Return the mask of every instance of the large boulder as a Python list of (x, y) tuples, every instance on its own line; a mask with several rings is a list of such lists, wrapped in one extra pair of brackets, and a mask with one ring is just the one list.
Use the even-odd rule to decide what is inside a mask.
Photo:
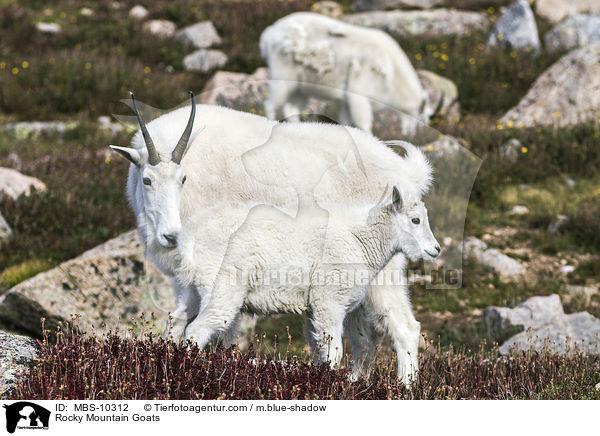
[(38, 348), (36, 342), (32, 339), (24, 336), (13, 334), (0, 330), (0, 399), (6, 394), (16, 382), (18, 374), (27, 370), (32, 359), (36, 358), (38, 354)]
[(221, 39), (218, 34), (216, 29), (211, 21), (202, 21), (186, 27), (180, 30), (175, 34), (175, 38), (182, 43), (187, 46), (200, 49), (212, 47), (212, 46), (221, 44)]
[(547, 297), (532, 297), (515, 308), (489, 307), (483, 311), (482, 317), (490, 335), (494, 337), (500, 337), (507, 334), (515, 334), (502, 344), (499, 350), (502, 354), (507, 354), (513, 351), (525, 351), (531, 349), (539, 351), (545, 350), (558, 354), (565, 354), (575, 350), (596, 354), (600, 353), (600, 320), (585, 312), (566, 315), (564, 312), (562, 304), (558, 295), (552, 295)]
[(472, 256), (480, 263), (491, 268), (502, 278), (512, 279), (517, 278), (525, 273), (525, 269), (521, 263), (496, 249), (492, 248), (488, 248), (486, 243), (475, 237), (467, 237), (463, 243), (463, 252), (465, 256)]
[(387, 32), (397, 38), (401, 38), (418, 36), (437, 37), (459, 36), (478, 31), (486, 31), (490, 24), (484, 13), (452, 10), (454, 9), (434, 9), (419, 11), (399, 11), (401, 10), (363, 12), (344, 16), (342, 20), (353, 24), (377, 28)]
[(184, 69), (188, 71), (208, 72), (223, 67), (227, 62), (228, 58), (222, 51), (210, 49), (199, 49), (184, 57), (183, 62)]
[(354, 11), (360, 12), (365, 11), (384, 10), (389, 9), (412, 8), (427, 9), (439, 4), (444, 0), (355, 0), (352, 7)]
[(1, 213), (0, 214), (0, 246), (9, 239), (12, 235), (12, 231), (10, 227)]
[(9, 168), (0, 167), (0, 196), (5, 195), (10, 197), (15, 200), (22, 195), (29, 196), (32, 191), (45, 192), (47, 188), (43, 182), (36, 178), (25, 175), (16, 170)]
[(144, 250), (136, 231), (130, 231), (84, 253), (78, 257), (63, 263), (54, 269), (37, 275), (13, 287), (0, 297), (0, 320), (31, 334), (40, 335), (41, 318), (45, 318), (47, 328), (54, 328), (62, 321), (70, 321), (73, 315), (79, 315), (79, 326), (86, 331), (94, 329), (101, 334), (103, 326), (112, 329), (120, 328), (122, 332), (132, 325), (132, 319), (137, 319), (143, 314), (154, 314), (160, 330), (173, 306), (171, 281), (144, 258)]
[(535, 5), (536, 13), (552, 23), (558, 23), (568, 16), (587, 13), (588, 14), (600, 14), (600, 1), (596, 0), (537, 0)]
[(493, 30), (488, 39), (487, 46), (495, 46), (497, 45), (523, 51), (530, 51), (539, 52), (540, 48), (540, 42), (537, 28), (535, 18), (527, 0), (518, 0), (507, 9), (497, 22)]
[(573, 15), (557, 25), (544, 35), (545, 46), (548, 51), (564, 51), (586, 46), (591, 44), (600, 42), (600, 15)]
[(600, 42), (592, 45), (575, 50), (565, 55), (543, 73), (534, 83), (515, 108), (510, 109), (499, 121), (504, 124), (512, 121), (514, 125), (529, 127), (537, 124), (543, 125), (566, 126), (597, 119), (600, 111), (600, 49)]

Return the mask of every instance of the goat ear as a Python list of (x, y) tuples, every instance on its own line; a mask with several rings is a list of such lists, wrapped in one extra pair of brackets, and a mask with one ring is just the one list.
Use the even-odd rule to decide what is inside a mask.
[(393, 187), (392, 198), (392, 205), (395, 212), (399, 212), (402, 210), (403, 204), (402, 196), (396, 186)]
[(115, 145), (109, 145), (109, 148), (119, 153), (128, 160), (135, 165), (139, 167), (141, 164), (141, 156), (138, 151), (133, 148), (117, 146)]

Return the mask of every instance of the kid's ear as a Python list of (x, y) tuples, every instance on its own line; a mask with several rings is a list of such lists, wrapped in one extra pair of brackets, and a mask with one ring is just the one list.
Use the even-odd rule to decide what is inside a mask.
[(141, 157), (138, 151), (133, 148), (117, 146), (115, 145), (109, 145), (109, 148), (119, 153), (128, 160), (135, 165), (139, 167), (141, 164)]
[(396, 186), (393, 187), (392, 200), (392, 205), (395, 212), (399, 212), (402, 210), (403, 204), (402, 196)]

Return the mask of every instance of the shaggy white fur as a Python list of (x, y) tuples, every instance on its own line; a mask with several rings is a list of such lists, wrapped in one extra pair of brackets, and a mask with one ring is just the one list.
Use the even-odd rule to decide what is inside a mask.
[(405, 53), (389, 35), (382, 31), (349, 24), (316, 13), (298, 12), (286, 16), (264, 30), (260, 39), (261, 52), (268, 66), (270, 76), (269, 95), (265, 104), (265, 111), (268, 118), (275, 119), (282, 110), (284, 118), (297, 120), (297, 116), (306, 105), (309, 96), (340, 102), (339, 121), (343, 124), (353, 125), (371, 132), (373, 120), (372, 107), (373, 102), (386, 105), (426, 122), (431, 114), (422, 114), (426, 96), (416, 72)]
[(246, 205), (228, 203), (202, 211), (192, 217), (180, 235), (179, 248), (181, 263), (176, 276), (184, 286), (193, 286), (199, 294), (201, 306), (198, 316), (186, 328), (185, 338), (196, 341), (201, 348), (216, 334), (233, 330), (242, 310), (259, 315), (278, 313), (306, 313), (306, 336), (317, 361), (324, 362), (329, 360), (333, 366), (341, 361), (343, 323), (346, 315), (360, 305), (372, 280), (394, 255), (401, 252), (413, 261), (437, 257), (440, 248), (429, 227), (426, 209), (421, 201), (402, 197), (394, 186), (391, 203), (372, 207), (327, 205), (323, 208), (315, 203), (302, 207), (294, 217), (272, 206), (257, 205), (248, 210)]
[[(278, 123), (262, 117), (217, 106), (197, 105), (194, 131), (205, 129), (194, 136), (180, 165), (167, 161), (189, 117), (189, 108), (181, 108), (152, 121), (146, 126), (163, 161), (155, 167), (147, 166), (147, 151), (139, 131), (132, 140), (133, 148), (121, 148), (117, 150), (132, 161), (127, 186), (128, 195), (148, 257), (166, 274), (173, 276), (180, 263), (179, 252), (160, 238), (165, 229), (176, 235), (177, 227), (185, 229), (192, 215), (200, 210), (225, 202), (247, 204), (247, 211), (256, 203), (285, 208), (294, 216), (303, 207), (303, 200), (344, 204), (375, 204), (393, 186), (398, 186), (404, 194), (418, 199), (429, 188), (432, 170), (423, 154), (411, 144), (400, 143), (407, 153), (404, 159), (370, 134), (355, 128), (313, 123)], [(419, 339), (419, 325), (411, 312), (406, 282), (371, 286), (363, 303), (357, 310), (362, 314), (350, 314), (346, 321), (346, 330), (353, 344), (353, 355), (357, 356), (356, 374), (367, 374), (377, 347), (385, 333), (391, 335), (399, 360), (399, 375), (407, 382), (416, 372), (416, 345)], [(173, 314), (173, 330), (165, 329), (165, 333), (177, 337), (183, 335), (187, 323), (198, 314), (198, 304), (194, 300), (196, 292), (175, 282), (174, 286), (178, 307)], [(388, 277), (404, 267), (404, 256), (398, 253), (380, 273)], [(369, 341), (362, 338), (363, 331), (371, 332)], [(150, 185), (144, 184), (144, 177), (152, 180)]]

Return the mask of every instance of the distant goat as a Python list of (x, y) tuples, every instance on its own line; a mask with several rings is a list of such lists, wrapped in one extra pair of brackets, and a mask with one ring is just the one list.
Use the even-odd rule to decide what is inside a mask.
[(233, 329), (242, 311), (262, 315), (277, 313), (306, 313), (306, 338), (318, 361), (336, 364), (341, 361), (343, 324), (347, 314), (359, 306), (367, 292), (370, 283), (395, 254), (402, 253), (412, 260), (430, 259), (438, 255), (438, 245), (429, 227), (426, 209), (420, 200), (403, 198), (395, 186), (391, 202), (373, 207), (341, 206), (301, 208), (295, 218), (274, 207), (259, 205), (249, 210), (246, 205), (226, 204), (200, 212), (191, 218), (180, 234), (179, 247), (181, 263), (175, 276), (186, 286), (193, 286), (199, 294), (201, 306), (198, 316), (186, 328), (186, 338), (196, 341), (201, 348), (217, 334)]
[(353, 125), (370, 132), (373, 124), (373, 102), (381, 103), (426, 122), (431, 114), (423, 114), (426, 104), (426, 94), (413, 67), (405, 53), (391, 37), (382, 31), (349, 24), (315, 13), (298, 12), (286, 16), (264, 30), (260, 39), (260, 49), (270, 72), (269, 95), (265, 103), (265, 115), (274, 120), (282, 109), (284, 118), (293, 119), (306, 107), (307, 99), (312, 96), (340, 103), (339, 121), (343, 124)]

